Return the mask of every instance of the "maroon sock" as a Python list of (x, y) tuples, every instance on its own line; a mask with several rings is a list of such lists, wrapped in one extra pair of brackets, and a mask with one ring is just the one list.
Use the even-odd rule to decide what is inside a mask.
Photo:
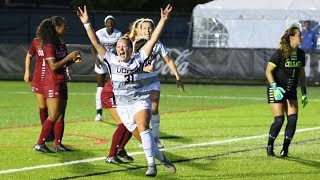
[(55, 141), (54, 139), (55, 145), (56, 146), (61, 145), (61, 143), (64, 131), (64, 121), (63, 121), (59, 119), (58, 119), (55, 124), (54, 127), (54, 133)]
[(39, 145), (43, 145), (45, 143), (45, 139), (46, 139), (53, 128), (54, 124), (54, 122), (48, 117), (46, 121), (43, 123), (42, 128), (39, 139), (37, 143)]
[(41, 124), (43, 124), (46, 120), (48, 117), (48, 109), (46, 108), (39, 108), (39, 112)]
[(124, 149), (125, 146), (132, 136), (132, 134), (127, 128), (126, 131), (125, 131), (123, 139), (122, 139), (121, 143), (118, 148), (120, 150)]
[(108, 157), (114, 157), (116, 155), (118, 147), (120, 144), (124, 136), (125, 131), (126, 129), (124, 125), (123, 124), (119, 124), (115, 132), (114, 132), (111, 145)]

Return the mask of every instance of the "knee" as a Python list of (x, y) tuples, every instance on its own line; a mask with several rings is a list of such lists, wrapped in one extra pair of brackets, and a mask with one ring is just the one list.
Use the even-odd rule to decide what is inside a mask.
[(290, 126), (296, 126), (297, 121), (298, 117), (297, 114), (292, 114), (287, 116), (288, 124)]
[(283, 115), (281, 116), (275, 116), (274, 118), (274, 122), (280, 125), (281, 123), (281, 127), (284, 122), (284, 116)]

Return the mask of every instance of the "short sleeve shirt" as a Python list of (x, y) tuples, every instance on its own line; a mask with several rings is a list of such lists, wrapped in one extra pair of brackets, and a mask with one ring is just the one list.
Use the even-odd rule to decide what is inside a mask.
[(293, 52), (290, 57), (291, 58), (285, 59), (279, 48), (274, 54), (273, 54), (269, 61), (269, 63), (273, 64), (276, 68), (273, 73), (273, 76), (278, 86), (283, 87), (286, 91), (290, 91), (297, 88), (299, 73), (300, 75), (300, 69), (301, 67), (305, 67), (305, 55), (304, 51), (298, 48), (297, 47), (297, 51)]

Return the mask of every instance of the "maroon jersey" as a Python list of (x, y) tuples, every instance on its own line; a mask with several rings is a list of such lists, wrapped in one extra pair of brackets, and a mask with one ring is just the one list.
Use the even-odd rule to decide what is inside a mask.
[(63, 42), (60, 45), (54, 46), (50, 44), (43, 45), (43, 49), (46, 63), (45, 69), (46, 67), (45, 73), (43, 85), (44, 85), (43, 90), (44, 88), (44, 97), (47, 98), (56, 98), (67, 99), (67, 82), (66, 65), (56, 70), (55, 71), (50, 68), (48, 62), (46, 61), (54, 59), (55, 59), (56, 62), (61, 60), (67, 56), (68, 54), (66, 46)]
[(114, 94), (113, 93), (113, 88), (112, 83), (110, 78), (105, 84), (101, 93), (101, 99), (102, 107), (105, 108), (114, 108), (116, 107)]
[(28, 53), (29, 54), (33, 57), (34, 56), (36, 56), (36, 60), (35, 67), (32, 80), (32, 88), (34, 92), (38, 93), (42, 93), (42, 86), (43, 80), (45, 73), (45, 68), (44, 53), (41, 46), (41, 42), (38, 38), (34, 38), (29, 48)]

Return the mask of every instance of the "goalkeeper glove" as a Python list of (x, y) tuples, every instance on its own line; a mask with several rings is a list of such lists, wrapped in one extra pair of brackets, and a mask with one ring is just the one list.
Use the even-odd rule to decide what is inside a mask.
[(283, 93), (287, 92), (281, 87), (278, 87), (276, 83), (274, 82), (270, 84), (272, 89), (273, 89), (273, 93), (275, 100), (282, 100), (283, 97)]
[(303, 109), (308, 103), (307, 95), (306, 88), (305, 87), (301, 87), (302, 101), (301, 102), (303, 106)]

